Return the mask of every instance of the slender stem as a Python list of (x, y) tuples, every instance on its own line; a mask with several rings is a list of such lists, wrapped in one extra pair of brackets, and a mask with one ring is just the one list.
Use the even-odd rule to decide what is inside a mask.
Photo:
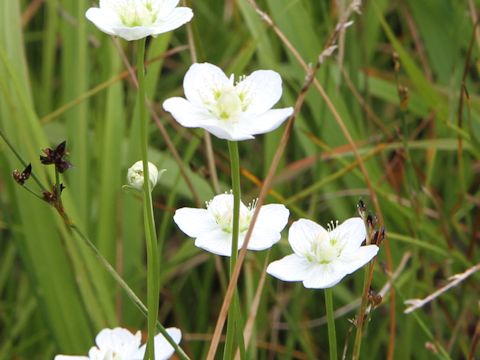
[[(148, 317), (148, 310), (141, 300), (111, 265), (103, 256), (98, 249), (82, 231), (74, 224), (69, 224), (70, 228), (80, 237), (95, 256), (100, 263), (114, 279), (141, 312), (144, 316)], [(166, 331), (165, 327), (161, 323), (157, 321), (156, 326), (158, 330), (172, 346), (179, 357), (183, 360), (189, 360), (189, 358), (184, 351), (180, 348)]]
[[(6, 136), (0, 128), (0, 136), (5, 143), (8, 147), (22, 164), (25, 168), (28, 164), (27, 163), (19, 153), (18, 153), (13, 145)], [(32, 170), (31, 176), (40, 188), (42, 191), (46, 191), (47, 189), (40, 181), (33, 171)]]
[[(241, 188), (240, 185), (240, 165), (238, 147), (238, 143), (233, 141), (229, 141), (228, 146), (229, 150), (232, 182), (232, 190), (234, 198), (233, 211), (232, 238), (232, 247), (230, 261), (229, 274), (231, 278), (236, 263), (238, 252), (239, 221), (240, 209)], [(239, 307), (230, 305), (228, 313), (228, 317), (226, 339), (224, 355), (224, 359), (228, 360), (233, 358), (233, 352), (235, 348), (234, 343), (235, 328), (236, 328), (235, 324), (238, 319), (236, 315), (240, 310)], [(238, 344), (240, 348), (244, 344)]]
[(55, 165), (55, 190), (56, 194), (57, 209), (62, 210), (63, 213), (63, 207), (61, 198), (62, 192), (60, 180), (60, 175)]
[(352, 356), (352, 360), (359, 360), (362, 338), (364, 321), (363, 320), (365, 312), (367, 305), (367, 299), (368, 299), (367, 295), (368, 289), (367, 290), (369, 274), (371, 265), (370, 265), (366, 267), (365, 266), (364, 275), (363, 290), (360, 308), (357, 316), (356, 323), (356, 332), (353, 350)]
[(41, 196), (36, 193), (31, 189), (25, 185), (21, 185), (22, 187), (34, 196), (39, 199), (43, 201), (45, 200), (41, 197)]
[(330, 360), (338, 360), (337, 353), (337, 346), (335, 326), (335, 322), (333, 308), (333, 301), (332, 297), (333, 289), (328, 287), (325, 291), (325, 301), (327, 317), (328, 325), (328, 334), (329, 346)]
[(148, 330), (147, 345), (147, 350), (145, 354), (145, 359), (155, 360), (154, 337), (158, 311), (159, 295), (159, 270), (158, 247), (156, 235), (151, 194), (151, 187), (149, 179), (148, 156), (148, 120), (146, 116), (145, 91), (144, 59), (145, 55), (145, 39), (138, 40), (137, 67), (137, 77), (139, 86), (138, 91), (138, 106), (139, 110), (141, 154), (142, 154), (144, 182), (143, 187), (144, 223), (146, 240), (147, 260), (147, 299), (148, 315), (147, 326)]

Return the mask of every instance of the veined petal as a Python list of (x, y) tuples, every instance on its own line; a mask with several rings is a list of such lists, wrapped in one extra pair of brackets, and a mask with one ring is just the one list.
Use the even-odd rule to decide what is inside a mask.
[(375, 245), (369, 245), (367, 246), (362, 246), (359, 248), (349, 252), (344, 251), (340, 257), (338, 261), (342, 264), (342, 267), (347, 274), (353, 273), (353, 272), (362, 267), (375, 257), (379, 251), (379, 247)]
[(257, 228), (256, 224), (255, 227), (247, 247), (249, 250), (253, 250), (258, 251), (268, 249), (271, 247), (281, 239), (281, 235), (279, 231), (272, 230), (267, 228)]
[(113, 329), (103, 329), (96, 337), (96, 344), (100, 350), (111, 350), (117, 352), (121, 354), (133, 354), (137, 350), (140, 345), (141, 341), (141, 334), (139, 330), (134, 336), (129, 330), (122, 328), (118, 327)]
[(147, 37), (151, 35), (156, 35), (154, 28), (150, 26), (139, 26), (129, 27), (123, 25), (112, 27), (113, 34), (122, 38), (128, 41), (133, 41), (141, 39)]
[(310, 268), (303, 281), (304, 286), (307, 288), (329, 288), (334, 286), (340, 282), (346, 275), (346, 272), (344, 271), (342, 266), (338, 266), (335, 262), (328, 264), (316, 264)]
[(262, 134), (272, 131), (278, 128), (293, 112), (293, 108), (289, 107), (290, 108), (286, 108), (269, 110), (262, 114), (258, 115), (254, 115), (242, 114), (242, 120), (239, 121), (239, 125), (244, 130), (242, 131), (248, 132), (253, 135)]
[(194, 238), (200, 236), (201, 234), (209, 232), (214, 230), (219, 227), (206, 209), (188, 208), (187, 207), (176, 210), (175, 214), (173, 218), (175, 222), (182, 231), (190, 237)]
[[(174, 349), (168, 342), (162, 334), (157, 334), (154, 339), (155, 345), (155, 360), (166, 360), (170, 358), (174, 351)], [(179, 344), (181, 340), (181, 331), (177, 328), (167, 328), (166, 331), (174, 341), (177, 344)], [(137, 352), (132, 360), (143, 360), (144, 355), (146, 350), (146, 344), (143, 344)]]
[(76, 356), (60, 355), (56, 355), (54, 359), (55, 360), (89, 360), (89, 358), (85, 356)]
[(324, 237), (328, 236), (328, 232), (323, 227), (316, 223), (310, 220), (306, 219), (300, 219), (292, 224), (289, 230), (288, 240), (293, 250), (297, 255), (304, 256), (309, 253), (312, 242), (318, 237)]
[(246, 140), (255, 138), (249, 133), (244, 131), (244, 129), (239, 127), (238, 124), (223, 123), (219, 120), (207, 120), (200, 126), (206, 130), (217, 137), (221, 139), (232, 141), (239, 141)]
[(162, 19), (168, 16), (178, 4), (180, 0), (162, 0), (158, 1), (153, 1), (152, 6), (153, 4), (153, 10), (158, 11), (157, 15)]
[(279, 232), (281, 232), (287, 224), (289, 216), (289, 210), (282, 204), (269, 204), (261, 206), (255, 226), (256, 227), (267, 228)]
[(344, 244), (344, 250), (354, 250), (359, 248), (366, 237), (366, 230), (364, 222), (360, 217), (354, 217), (348, 219), (334, 229), (330, 233), (330, 237), (336, 239), (340, 241)]
[(304, 258), (295, 254), (291, 254), (279, 260), (273, 262), (269, 264), (266, 270), (267, 273), (281, 280), (286, 281), (301, 281), (305, 279), (310, 270), (313, 265)]
[[(168, 342), (163, 335), (159, 334), (155, 336), (155, 358), (159, 360), (166, 360), (170, 358), (174, 351), (174, 349)], [(167, 328), (166, 331), (174, 341), (177, 345), (180, 343), (182, 335), (180, 329), (176, 328)]]
[(281, 204), (269, 204), (261, 207), (251, 238), (248, 245), (248, 249), (253, 250), (264, 250), (269, 248), (281, 239), (281, 232), (288, 222), (289, 212), (285, 206)]
[(152, 35), (156, 35), (170, 31), (178, 28), (191, 20), (193, 16), (193, 12), (190, 8), (186, 7), (178, 7), (180, 8), (175, 8), (171, 11), (167, 17), (159, 19), (159, 20), (156, 24), (152, 26)]
[(115, 14), (115, 13), (106, 9), (98, 8), (89, 8), (85, 14), (86, 18), (90, 21), (100, 30), (110, 35), (116, 35), (114, 28), (121, 26), (121, 22)]
[(274, 71), (270, 70), (259, 70), (246, 77), (236, 85), (237, 94), (244, 96), (248, 104), (246, 111), (247, 114), (261, 114), (272, 108), (279, 100), (282, 94), (282, 81), (280, 75)]
[[(196, 238), (195, 242), (195, 246), (199, 247), (214, 254), (224, 256), (231, 256), (232, 240), (232, 234), (225, 232), (220, 229), (216, 229), (214, 230), (200, 235)], [(238, 247), (240, 248), (243, 243), (241, 235), (239, 237), (239, 242)]]
[(206, 63), (194, 63), (189, 69), (185, 75), (183, 85), (186, 98), (195, 105), (203, 106), (207, 103), (213, 103), (215, 100), (215, 93), (220, 90), (232, 85), (231, 82), (220, 68), (212, 64)]
[(209, 113), (204, 109), (195, 106), (190, 102), (183, 98), (178, 97), (174, 97), (168, 99), (163, 102), (163, 107), (166, 111), (171, 113), (175, 120), (185, 127), (202, 127), (202, 124), (209, 120), (211, 117)]

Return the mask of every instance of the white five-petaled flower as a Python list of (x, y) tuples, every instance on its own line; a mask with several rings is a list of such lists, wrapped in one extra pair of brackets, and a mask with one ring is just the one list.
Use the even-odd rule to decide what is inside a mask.
[[(143, 162), (140, 160), (135, 163), (128, 169), (127, 176), (127, 181), (130, 186), (138, 190), (142, 190), (144, 181)], [(166, 170), (164, 169), (159, 171), (155, 165), (148, 161), (148, 169), (150, 184), (151, 191), (157, 183), (159, 176)]]
[[(104, 329), (100, 331), (96, 337), (96, 345), (89, 350), (88, 356), (75, 356), (59, 355), (55, 356), (54, 360), (143, 360), (146, 349), (145, 345), (140, 346), (141, 342), (141, 334), (138, 330), (136, 334), (132, 334), (129, 330), (118, 327), (113, 329)], [(155, 360), (168, 360), (174, 352), (173, 348), (161, 334), (155, 335)], [(181, 339), (181, 331), (176, 328), (166, 328), (167, 332), (178, 345)]]
[(329, 288), (337, 284), (347, 275), (355, 271), (370, 261), (377, 253), (379, 249), (376, 245), (360, 246), (366, 237), (366, 229), (362, 218), (355, 217), (347, 220), (337, 227), (329, 226), (329, 231), (314, 222), (306, 219), (301, 219), (293, 223), (289, 230), (288, 240), (294, 252), (280, 260), (272, 262), (267, 269), (267, 273), (284, 281), (302, 281), (305, 288)]
[(119, 36), (129, 41), (141, 39), (151, 35), (154, 36), (173, 30), (190, 21), (193, 16), (192, 9), (185, 7), (177, 7), (179, 0), (99, 0), (99, 8), (92, 7), (87, 10), (86, 15), (87, 19), (94, 23), (97, 28), (110, 35)]
[[(232, 194), (222, 194), (214, 197), (207, 205), (207, 209), (187, 208), (178, 209), (175, 213), (174, 220), (181, 230), (190, 237), (196, 238), (194, 245), (215, 254), (225, 256), (230, 256), (232, 247), (233, 203), (234, 198)], [(261, 207), (253, 232), (248, 245), (249, 250), (266, 250), (281, 239), (280, 233), (287, 224), (289, 212), (285, 206), (280, 204), (269, 204)], [(241, 201), (240, 206), (240, 214), (238, 248), (242, 246), (256, 206), (255, 202), (246, 207)]]
[(233, 75), (228, 78), (222, 70), (216, 66), (208, 63), (196, 63), (191, 66), (185, 76), (183, 84), (186, 99), (177, 97), (167, 99), (163, 104), (164, 109), (170, 113), (183, 127), (201, 127), (219, 138), (233, 141), (253, 139), (254, 135), (266, 133), (275, 129), (292, 114), (294, 108), (270, 109), (280, 100), (282, 93), (282, 80), (278, 73), (270, 70), (258, 70), (247, 76), (243, 77), (235, 84)]

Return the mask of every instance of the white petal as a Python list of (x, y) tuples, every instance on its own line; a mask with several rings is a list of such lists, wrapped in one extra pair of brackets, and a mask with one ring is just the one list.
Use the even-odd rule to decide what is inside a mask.
[(163, 106), (166, 112), (170, 112), (176, 121), (185, 127), (192, 128), (202, 128), (219, 138), (232, 141), (238, 141), (242, 140), (253, 139), (253, 136), (238, 130), (237, 124), (231, 122), (227, 122), (216, 119), (204, 108), (195, 105), (191, 102), (185, 99), (178, 97), (173, 97), (164, 101)]
[(177, 97), (173, 97), (168, 99), (163, 102), (163, 107), (166, 111), (171, 113), (175, 120), (185, 127), (202, 127), (203, 124), (208, 121), (212, 118), (210, 114), (205, 109), (198, 107), (194, 106), (191, 102), (183, 98)]
[(220, 68), (212, 64), (206, 63), (196, 63), (191, 65), (184, 78), (183, 85), (186, 98), (195, 105), (203, 106), (205, 99), (214, 102), (214, 94), (216, 90), (231, 86), (231, 82)]
[(345, 250), (354, 250), (359, 248), (366, 237), (366, 229), (363, 220), (359, 217), (354, 217), (348, 219), (338, 226), (332, 231), (330, 233), (330, 238), (335, 238), (345, 244)]
[(301, 281), (305, 279), (309, 271), (312, 266), (312, 264), (302, 257), (295, 254), (291, 254), (279, 260), (273, 262), (269, 264), (266, 270), (267, 273), (281, 280), (286, 281)]
[(89, 358), (85, 356), (76, 356), (60, 355), (56, 355), (54, 359), (55, 360), (89, 360)]
[(167, 32), (171, 31), (178, 28), (191, 20), (193, 16), (193, 13), (191, 9), (187, 7), (181, 7), (173, 9), (167, 17), (160, 20), (156, 24), (152, 26), (152, 35), (156, 35)]
[(328, 233), (323, 227), (312, 221), (307, 219), (300, 219), (292, 224), (289, 230), (288, 240), (294, 252), (298, 255), (303, 256), (309, 252), (311, 247), (311, 243), (318, 237), (322, 236), (328, 236)]
[(122, 25), (112, 27), (112, 32), (116, 35), (128, 41), (133, 41), (137, 40), (142, 39), (151, 35), (156, 35), (155, 28), (148, 26), (139, 26), (129, 27)]
[(114, 28), (120, 26), (121, 23), (115, 13), (111, 11), (106, 10), (99, 8), (89, 8), (85, 14), (86, 18), (93, 23), (100, 30), (110, 35), (116, 35)]
[(258, 229), (256, 225), (248, 245), (248, 249), (257, 251), (269, 249), (271, 247), (281, 239), (281, 235), (279, 231), (272, 231), (271, 229), (259, 228)]
[(346, 274), (342, 266), (338, 266), (335, 262), (328, 264), (316, 264), (311, 267), (303, 282), (304, 286), (307, 288), (329, 288), (334, 286), (340, 282)]
[(212, 134), (221, 139), (232, 141), (241, 141), (255, 138), (250, 133), (246, 132), (240, 127), (235, 124), (231, 124), (227, 122), (223, 122), (223, 124), (220, 120), (216, 120), (211, 123), (206, 123), (200, 126)]
[(343, 266), (344, 271), (348, 274), (352, 273), (358, 269), (362, 267), (376, 256), (379, 250), (379, 247), (375, 245), (370, 245), (366, 246), (363, 246), (350, 252), (343, 251), (339, 259)]
[(269, 110), (262, 114), (258, 115), (254, 115), (242, 114), (242, 119), (238, 122), (244, 132), (247, 132), (253, 135), (262, 134), (272, 131), (278, 128), (293, 112), (293, 108), (289, 107), (290, 108), (286, 108)]
[(252, 235), (248, 245), (248, 249), (253, 250), (264, 250), (269, 248), (281, 239), (281, 235), (280, 233), (286, 225), (288, 221), (289, 213), (288, 209), (283, 204), (269, 204), (261, 207)]
[(279, 100), (282, 94), (282, 81), (280, 75), (274, 71), (270, 70), (259, 70), (254, 72), (236, 85), (237, 93), (243, 92), (245, 93), (250, 102), (246, 111), (247, 114), (261, 114), (272, 108)]
[[(154, 338), (155, 346), (155, 360), (166, 360), (170, 358), (174, 352), (174, 349), (165, 338), (162, 334), (158, 333)], [(179, 344), (181, 340), (181, 331), (176, 328), (167, 328), (166, 331), (174, 341), (177, 344)], [(143, 360), (144, 355), (146, 350), (146, 345), (144, 344), (136, 353), (133, 360)]]
[[(220, 229), (213, 230), (213, 231), (199, 235), (195, 241), (195, 246), (199, 247), (214, 254), (224, 256), (231, 256), (232, 242), (232, 234), (225, 232)], [(243, 238), (239, 235), (239, 242), (238, 247), (240, 248), (243, 243)]]
[(153, 10), (158, 11), (158, 16), (162, 18), (164, 18), (168, 16), (178, 4), (180, 0), (163, 0), (159, 1), (154, 1), (152, 5), (153, 5)]
[(206, 209), (189, 208), (185, 207), (177, 210), (176, 211), (173, 219), (178, 226), (184, 233), (193, 238), (197, 237), (203, 233), (209, 232), (214, 230), (219, 227)]
[[(163, 335), (159, 334), (155, 336), (155, 359), (162, 360), (166, 360), (170, 358), (174, 351), (174, 349), (168, 342)], [(179, 344), (181, 340), (181, 333), (180, 329), (176, 328), (167, 328), (166, 331), (172, 338), (176, 344)]]
[(242, 118), (238, 121), (244, 129), (254, 135), (266, 133), (274, 130), (280, 126), (293, 112), (293, 107), (288, 107), (290, 108), (285, 108), (269, 110), (263, 113), (258, 115), (254, 115), (242, 114)]
[(259, 212), (255, 227), (259, 226), (263, 228), (268, 228), (279, 232), (282, 231), (287, 224), (289, 216), (289, 210), (282, 204), (268, 204), (263, 206), (262, 206)]
[(139, 348), (141, 340), (141, 334), (139, 330), (134, 336), (129, 330), (122, 328), (118, 327), (113, 329), (103, 329), (96, 337), (96, 343), (99, 349), (104, 351), (111, 350), (117, 352), (121, 354), (132, 354)]

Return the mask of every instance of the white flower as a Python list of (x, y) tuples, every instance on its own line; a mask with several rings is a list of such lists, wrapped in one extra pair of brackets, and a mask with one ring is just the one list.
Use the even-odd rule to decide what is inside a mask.
[(266, 272), (283, 281), (303, 281), (303, 285), (307, 288), (327, 288), (332, 287), (338, 283), (347, 275), (355, 271), (370, 261), (377, 253), (379, 249), (376, 245), (360, 246), (366, 237), (366, 230), (362, 218), (355, 217), (347, 220), (337, 227), (330, 226), (328, 231), (314, 222), (306, 219), (301, 219), (293, 223), (289, 230), (288, 239), (294, 253), (270, 264)]
[[(196, 238), (195, 243), (196, 246), (218, 255), (227, 256), (231, 256), (232, 242), (233, 204), (233, 194), (222, 194), (214, 197), (207, 205), (207, 209), (187, 208), (182, 208), (177, 210), (174, 216), (174, 220), (181, 230), (190, 237)], [(264, 250), (269, 248), (274, 244), (279, 241), (281, 237), (280, 233), (287, 224), (289, 213), (288, 209), (284, 205), (278, 204), (269, 204), (261, 207), (251, 238), (248, 245), (248, 249), (253, 250)], [(248, 207), (241, 202), (240, 211), (238, 250), (242, 246), (257, 204), (253, 203)]]
[[(127, 176), (127, 181), (130, 186), (138, 190), (142, 190), (144, 181), (143, 162), (140, 160), (135, 163), (128, 169)], [(150, 184), (151, 191), (157, 183), (159, 177), (165, 170), (158, 171), (157, 167), (153, 163), (148, 162), (148, 168)]]
[[(141, 346), (141, 334), (139, 330), (135, 335), (123, 328), (118, 327), (113, 329), (102, 329), (96, 337), (96, 345), (89, 350), (88, 356), (75, 356), (59, 355), (55, 356), (54, 360), (143, 360), (146, 348), (146, 344)], [(174, 352), (173, 348), (161, 334), (155, 335), (155, 360), (168, 360)], [(181, 341), (181, 331), (176, 328), (166, 328), (167, 332), (177, 344)]]
[(278, 73), (270, 70), (259, 70), (246, 77), (242, 77), (235, 85), (233, 74), (229, 79), (221, 69), (214, 65), (206, 63), (192, 65), (185, 76), (183, 84), (186, 99), (178, 97), (167, 99), (163, 104), (164, 109), (170, 113), (183, 127), (201, 127), (219, 138), (234, 141), (252, 139), (253, 135), (266, 133), (275, 129), (292, 114), (294, 108), (270, 109), (280, 100), (282, 93), (282, 81)]
[(99, 8), (89, 8), (86, 13), (87, 19), (94, 23), (97, 28), (110, 35), (119, 36), (129, 41), (136, 40), (149, 36), (153, 36), (173, 30), (190, 21), (193, 16), (192, 9), (185, 7), (177, 7), (179, 0), (100, 0), (99, 4)]

